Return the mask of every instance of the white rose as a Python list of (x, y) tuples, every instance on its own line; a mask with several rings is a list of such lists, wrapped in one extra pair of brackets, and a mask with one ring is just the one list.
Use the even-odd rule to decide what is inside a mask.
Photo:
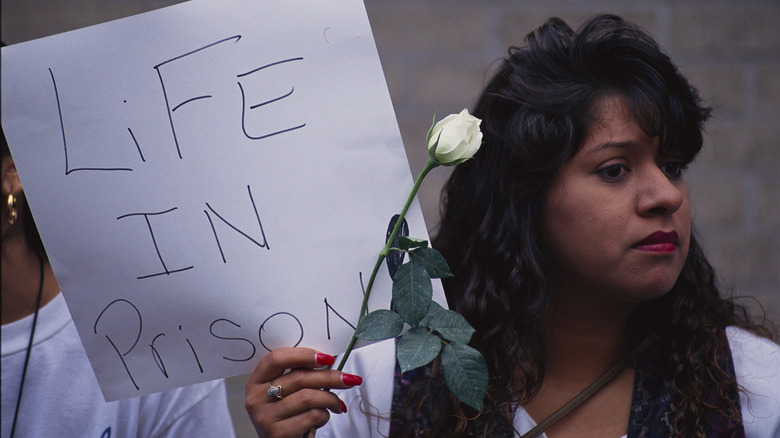
[(430, 158), (441, 165), (453, 166), (473, 157), (481, 145), (482, 137), (480, 126), (481, 120), (469, 114), (468, 110), (464, 109), (458, 114), (451, 114), (434, 125), (429, 132), (428, 142), (427, 146)]

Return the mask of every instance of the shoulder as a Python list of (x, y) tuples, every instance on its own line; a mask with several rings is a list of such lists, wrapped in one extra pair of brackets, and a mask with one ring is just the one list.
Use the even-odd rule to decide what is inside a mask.
[(317, 436), (330, 437), (355, 436), (367, 437), (388, 435), (390, 414), (393, 392), (393, 384), (395, 365), (395, 342), (393, 338), (354, 350), (348, 359), (343, 371), (363, 377), (363, 382), (360, 386), (339, 392), (338, 395), (347, 406), (347, 414), (331, 415), (330, 421), (321, 429), (317, 431)]
[(742, 379), (741, 385), (754, 382), (773, 382), (780, 378), (780, 346), (768, 339), (756, 335), (744, 329), (729, 326), (726, 331), (738, 379)]
[(191, 436), (218, 436), (222, 438), (234, 437), (232, 421), (228, 408), (225, 384), (223, 380), (215, 380), (144, 396), (139, 399), (139, 422), (153, 419), (153, 423), (139, 425), (139, 432), (144, 432), (145, 436), (166, 437)]
[(726, 331), (733, 359), (737, 382), (740, 388), (740, 402), (747, 437), (779, 436), (780, 432), (780, 346), (767, 339), (760, 337), (740, 328), (734, 327), (728, 327)]
[(388, 373), (393, 374), (395, 359), (395, 339), (389, 339), (358, 348), (353, 351), (348, 359), (344, 369), (345, 372), (360, 373), (371, 375), (375, 373)]
[[(55, 299), (41, 308), (30, 363), (27, 373), (21, 410), (25, 412), (24, 420), (19, 424), (21, 435), (42, 436), (99, 436), (107, 430), (114, 436), (174, 437), (183, 436), (216, 436), (229, 438), (233, 436), (232, 422), (227, 408), (224, 383), (219, 380), (163, 392), (109, 402), (105, 401), (62, 295), (60, 293)], [(18, 322), (24, 327), (23, 346), (17, 351), (7, 349), (6, 326), (2, 327), (2, 379), (4, 388), (10, 380), (16, 388), (20, 380), (33, 316)], [(15, 405), (17, 392), (2, 390), (3, 435), (6, 436), (6, 407)]]

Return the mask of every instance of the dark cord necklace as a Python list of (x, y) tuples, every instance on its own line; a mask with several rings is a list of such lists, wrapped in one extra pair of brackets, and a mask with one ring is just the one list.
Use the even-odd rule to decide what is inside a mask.
[(44, 261), (43, 257), (39, 255), (40, 269), (40, 279), (35, 311), (33, 319), (31, 332), (26, 354), (19, 391), (10, 437), (14, 436), (25, 381), (26, 374), (33, 344), (34, 335), (36, 326), (42, 297), (44, 278)]

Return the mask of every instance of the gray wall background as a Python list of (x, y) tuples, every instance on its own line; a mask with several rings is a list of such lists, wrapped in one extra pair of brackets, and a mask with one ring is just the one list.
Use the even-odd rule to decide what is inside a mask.
[[(688, 171), (695, 222), (711, 262), (718, 270), (724, 289), (740, 296), (755, 297), (743, 301), (757, 311), (762, 306), (769, 318), (780, 323), (780, 0), (655, 0), (633, 1), (609, 0), (578, 1), (568, 0), (365, 0), (412, 171), (417, 174), (425, 163), (424, 138), (434, 111), (441, 116), (472, 106), (495, 60), (505, 55), (508, 45), (521, 43), (526, 34), (550, 16), (559, 16), (575, 27), (588, 17), (601, 12), (617, 13), (650, 31), (698, 88), (708, 104), (716, 109), (707, 131), (705, 150)], [(2, 40), (9, 45), (170, 5), (177, 0), (1, 0)], [(448, 172), (437, 168), (425, 182), (420, 197), (429, 230), (435, 230), (438, 217), (438, 191)], [(239, 436), (255, 436), (243, 410), (243, 376), (228, 379), (229, 398)]]

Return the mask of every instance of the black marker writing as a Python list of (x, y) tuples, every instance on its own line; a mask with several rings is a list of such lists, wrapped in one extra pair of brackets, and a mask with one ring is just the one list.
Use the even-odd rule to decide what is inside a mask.
[[(248, 335), (251, 329), (242, 329), (242, 326), (227, 318), (215, 318), (208, 326), (207, 331), (211, 338), (206, 335), (206, 327), (197, 322), (191, 322), (197, 327), (186, 330), (182, 324), (169, 321), (171, 329), (145, 333), (141, 312), (133, 303), (126, 299), (116, 299), (108, 304), (98, 315), (94, 324), (94, 333), (105, 337), (115, 352), (132, 384), (138, 391), (139, 387), (129, 367), (127, 357), (132, 354), (137, 355), (130, 362), (139, 366), (139, 359), (147, 360), (150, 367), (152, 361), (165, 379), (174, 378), (178, 374), (191, 374), (193, 361), (200, 373), (205, 373), (202, 359), (191, 339), (193, 333), (198, 334), (200, 350), (207, 344), (206, 357), (213, 355), (230, 362), (246, 362), (253, 359), (257, 352), (256, 341), (268, 352), (277, 348), (299, 346), (303, 340), (305, 329), (300, 319), (292, 313), (284, 311), (274, 313), (264, 319), (257, 331), (257, 341)], [(328, 335), (330, 341), (330, 312), (334, 314), (353, 330), (355, 326), (338, 312), (328, 301), (324, 298)], [(135, 352), (136, 347), (142, 339), (149, 347), (151, 354), (149, 358), (144, 348)], [(188, 359), (183, 347), (185, 342), (193, 356)], [(217, 353), (227, 346), (229, 354)]]
[(331, 306), (328, 301), (326, 297), (324, 300), (326, 315), (326, 325), (327, 339), (329, 340), (331, 339), (330, 326), (330, 313), (331, 311), (339, 318), (352, 328), (354, 331), (357, 328), (345, 318)]
[(173, 112), (180, 108), (180, 107), (184, 105), (192, 102), (196, 100), (204, 99), (208, 98), (212, 98), (214, 96), (208, 95), (203, 95), (205, 96), (200, 96), (196, 97), (186, 100), (178, 105), (172, 109), (171, 108), (171, 112)]
[(131, 171), (134, 170), (130, 168), (110, 167), (78, 167), (70, 168), (71, 164), (69, 160), (68, 145), (66, 137), (64, 120), (62, 113), (62, 108), (59, 93), (55, 76), (51, 68), (48, 69), (52, 82), (57, 106), (64, 152), (65, 162), (65, 174), (68, 175), (73, 172), (80, 171)]
[(240, 328), (241, 326), (227, 319), (222, 318), (217, 320), (213, 321), (209, 327), (209, 331), (211, 335), (218, 339), (225, 340), (236, 341), (246, 343), (251, 347), (251, 353), (245, 358), (230, 358), (226, 356), (222, 356), (224, 360), (240, 362), (248, 361), (252, 359), (256, 353), (256, 348), (252, 342), (244, 338), (238, 337), (222, 336), (216, 333), (215, 332), (215, 324), (225, 322), (231, 324), (235, 327)]
[(153, 358), (156, 364), (165, 377), (165, 378), (169, 378), (169, 376), (164, 363), (161, 356), (159, 352), (154, 345), (158, 338), (166, 335), (163, 333), (159, 333), (154, 337), (152, 341), (149, 345), (151, 349)]
[[(94, 325), (94, 333), (98, 335), (98, 325), (101, 319), (110, 308), (118, 306), (125, 302), (126, 306), (122, 306), (125, 313), (129, 314), (131, 319), (137, 319), (138, 325), (137, 335), (128, 348), (123, 353), (119, 348), (112, 338), (108, 334), (104, 335), (118, 356), (127, 374), (137, 391), (139, 387), (135, 381), (131, 372), (128, 367), (124, 358), (134, 349), (140, 339), (143, 325), (141, 314), (137, 307), (127, 300), (123, 299), (117, 299), (108, 304), (98, 316)], [(116, 318), (122, 321), (122, 333), (128, 333), (129, 321), (123, 318)]]
[[(191, 342), (188, 338), (185, 338), (186, 341), (190, 348), (191, 352), (192, 352), (198, 366), (200, 373), (204, 372), (202, 365), (194, 348), (194, 347)], [(179, 326), (179, 331), (183, 330), (181, 325), (179, 325)]]
[[(255, 202), (251, 192), (251, 187), (247, 184), (247, 190), (250, 202), (252, 206), (259, 228), (261, 237), (259, 241), (253, 238), (249, 235), (232, 224), (221, 215), (214, 210), (209, 203), (205, 203), (208, 210), (232, 229), (246, 238), (259, 247), (269, 250), (270, 249)], [(226, 259), (214, 224), (208, 211), (204, 210), (212, 229), (219, 250), (224, 264), (226, 263)]]
[(241, 35), (236, 35), (218, 41), (199, 48), (159, 63), (153, 67), (156, 71), (160, 82), (167, 110), (169, 122), (178, 156), (181, 160), (182, 156), (181, 149), (175, 127), (173, 117), (173, 111), (180, 108), (181, 106), (203, 98), (210, 97), (205, 95), (197, 96), (193, 98), (187, 99), (177, 104), (172, 107), (169, 98), (161, 68), (173, 62), (225, 42), (233, 40), (234, 43), (241, 39)]
[(178, 209), (174, 207), (172, 208), (161, 212), (147, 213), (133, 213), (127, 214), (117, 217), (117, 221), (125, 218), (139, 216), (143, 216), (150, 234), (159, 260), (163, 268), (163, 272), (156, 273), (137, 277), (137, 279), (143, 279), (180, 272), (188, 270), (193, 268), (193, 266), (175, 269), (169, 269), (166, 264), (163, 258), (156, 240), (154, 232), (149, 217), (166, 214)]
[[(244, 88), (240, 79), (237, 84), (241, 94), (242, 100), (242, 108), (241, 125), (245, 136), (253, 140), (259, 140), (305, 127), (305, 123), (299, 124), (294, 126), (279, 130), (257, 135), (250, 135), (247, 130), (246, 125), (247, 106)], [(241, 74), (237, 75), (238, 79), (249, 76), (267, 68), (290, 62), (299, 61), (303, 60), (302, 56), (278, 61), (262, 66)], [(294, 91), (294, 85), (290, 91), (278, 97), (249, 106), (250, 111), (258, 108), (284, 99), (292, 95)]]
[[(275, 318), (278, 319), (285, 316), (292, 319), (298, 326), (300, 333), (299, 337), (292, 347), (298, 346), (302, 340), (304, 335), (304, 329), (299, 319), (291, 313), (287, 312), (277, 312), (267, 318), (261, 325), (258, 331), (259, 340), (262, 346), (269, 352), (278, 346), (268, 346), (263, 340), (263, 333), (267, 324)], [(274, 331), (277, 332), (291, 333), (294, 329), (294, 325), (288, 324), (290, 326), (287, 330), (281, 331)]]
[(142, 161), (146, 163), (146, 161), (143, 154), (139, 144), (133, 132), (129, 127), (128, 131), (134, 143)]
[(206, 210), (203, 210), (203, 211), (207, 218), (209, 222), (212, 232), (214, 235), (217, 246), (221, 256), (223, 264), (224, 263), (226, 263), (226, 259), (221, 244), (217, 235), (215, 226), (211, 217)]
[[(169, 379), (169, 374), (160, 352), (155, 344), (158, 339), (167, 335), (164, 333), (158, 333), (153, 339), (150, 345), (149, 345), (151, 349), (153, 358), (155, 363), (165, 377)], [(185, 340), (193, 354), (196, 363), (201, 373), (205, 372), (204, 371), (202, 365), (198, 356), (190, 340), (185, 337)], [(182, 331), (182, 327), (180, 324), (178, 327), (179, 331)]]

